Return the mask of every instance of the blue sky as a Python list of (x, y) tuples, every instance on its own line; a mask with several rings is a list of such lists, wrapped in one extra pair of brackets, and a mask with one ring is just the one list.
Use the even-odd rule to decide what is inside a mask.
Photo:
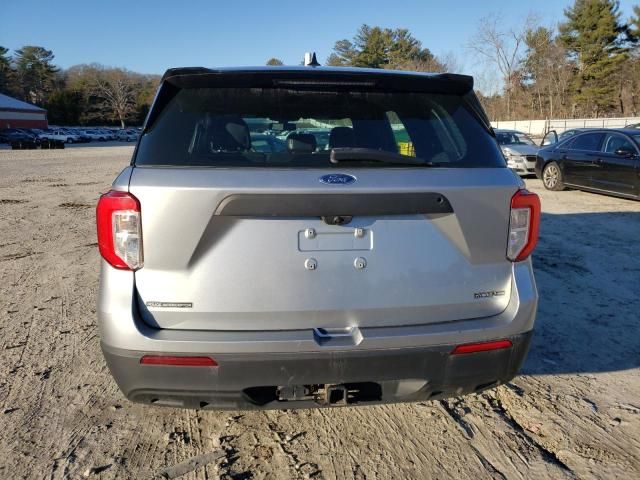
[[(536, 13), (545, 25), (554, 25), (562, 16), (563, 8), (571, 4), (573, 0), (550, 0), (524, 1), (510, 0), (368, 1), (328, 0), (320, 1), (290, 0), (266, 1), (188, 1), (100, 1), (2, 0), (2, 26), (0, 30), (0, 44), (12, 50), (27, 44), (43, 46), (54, 51), (56, 64), (65, 68), (75, 64), (96, 62), (111, 66), (118, 66), (145, 73), (162, 73), (166, 68), (178, 66), (208, 66), (261, 65), (272, 56), (280, 58), (287, 64), (299, 64), (305, 51), (315, 50), (322, 64), (331, 52), (334, 42), (339, 39), (352, 37), (362, 23), (394, 28), (406, 27), (436, 55), (453, 53), (465, 73), (478, 73), (480, 66), (465, 47), (476, 28), (478, 19), (489, 14), (499, 14), (505, 26), (517, 25), (530, 12)], [(624, 17), (630, 16), (633, 4), (639, 4), (640, 0), (622, 0), (621, 7)]]

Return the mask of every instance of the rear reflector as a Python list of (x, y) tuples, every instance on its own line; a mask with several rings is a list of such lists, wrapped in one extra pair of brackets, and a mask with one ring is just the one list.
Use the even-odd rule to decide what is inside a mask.
[(493, 341), (465, 344), (455, 347), (451, 354), (452, 355), (474, 353), (495, 350), (504, 349), (512, 347), (512, 342), (507, 339)]
[(145, 355), (140, 360), (140, 364), (149, 365), (160, 365), (183, 366), (197, 366), (214, 367), (218, 366), (218, 363), (210, 357), (198, 356), (174, 356), (152, 355)]

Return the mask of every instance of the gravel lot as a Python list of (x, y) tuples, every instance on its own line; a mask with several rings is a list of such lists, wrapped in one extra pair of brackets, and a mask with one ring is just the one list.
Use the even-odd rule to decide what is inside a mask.
[(323, 410), (254, 412), (198, 412), (133, 405), (123, 398), (111, 378), (100, 353), (95, 306), (98, 277), (98, 257), (93, 221), (95, 200), (130, 159), (132, 146), (99, 147), (50, 151), (0, 151), (0, 402), (0, 478), (178, 478), (309, 478), (324, 479), (427, 478), (431, 477), (480, 478), (570, 477), (585, 478), (640, 477), (640, 203), (580, 192), (546, 192), (537, 180), (528, 180), (529, 188), (541, 194), (544, 212), (540, 245), (534, 259), (541, 298), (535, 338), (523, 375), (508, 385), (489, 392), (451, 401)]

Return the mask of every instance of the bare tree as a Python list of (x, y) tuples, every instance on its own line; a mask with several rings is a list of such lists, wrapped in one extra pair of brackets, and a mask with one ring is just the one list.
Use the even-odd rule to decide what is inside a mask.
[(423, 59), (406, 60), (388, 65), (386, 68), (401, 70), (424, 72), (444, 73), (442, 72), (455, 73), (461, 71), (461, 68), (454, 54), (450, 52), (442, 56), (433, 56)]
[(504, 88), (507, 107), (507, 117), (511, 119), (511, 101), (514, 87), (519, 79), (518, 71), (521, 60), (526, 31), (531, 29), (535, 21), (532, 16), (528, 16), (523, 27), (519, 29), (502, 30), (500, 27), (501, 21), (498, 16), (480, 18), (476, 34), (471, 39), (467, 47), (498, 69), (504, 81)]
[(436, 56), (436, 60), (443, 65), (445, 71), (449, 73), (459, 73), (463, 72), (464, 68), (463, 64), (461, 64), (458, 58), (454, 52), (450, 51), (443, 54)]
[(565, 49), (555, 40), (553, 29), (540, 26), (534, 29), (528, 30), (525, 35), (526, 53), (521, 66), (526, 85), (531, 94), (531, 114), (535, 111), (537, 107), (540, 117), (553, 118), (559, 110), (556, 104), (557, 99), (562, 103), (562, 92), (567, 86), (563, 80), (567, 69), (571, 68), (565, 60), (566, 56)]
[(130, 118), (135, 111), (136, 107), (136, 95), (137, 97), (136, 85), (130, 73), (122, 69), (103, 69), (95, 72), (95, 77), (91, 84), (90, 91), (91, 95), (95, 96), (99, 101), (96, 105), (97, 110), (102, 114), (108, 116), (120, 122), (122, 128), (125, 128), (125, 121)]
[(421, 72), (430, 72), (439, 73), (447, 71), (446, 65), (442, 64), (436, 57), (432, 57), (425, 60), (407, 60), (391, 64), (385, 68), (397, 70), (401, 70)]

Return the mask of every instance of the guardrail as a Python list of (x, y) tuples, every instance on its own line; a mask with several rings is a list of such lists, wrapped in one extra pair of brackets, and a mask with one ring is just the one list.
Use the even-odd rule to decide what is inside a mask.
[(511, 121), (494, 121), (490, 123), (495, 128), (519, 130), (534, 136), (542, 136), (551, 130), (555, 130), (559, 133), (569, 129), (580, 128), (623, 128), (628, 125), (640, 123), (640, 117), (619, 117), (615, 118), (594, 118), (572, 119), (521, 120)]

